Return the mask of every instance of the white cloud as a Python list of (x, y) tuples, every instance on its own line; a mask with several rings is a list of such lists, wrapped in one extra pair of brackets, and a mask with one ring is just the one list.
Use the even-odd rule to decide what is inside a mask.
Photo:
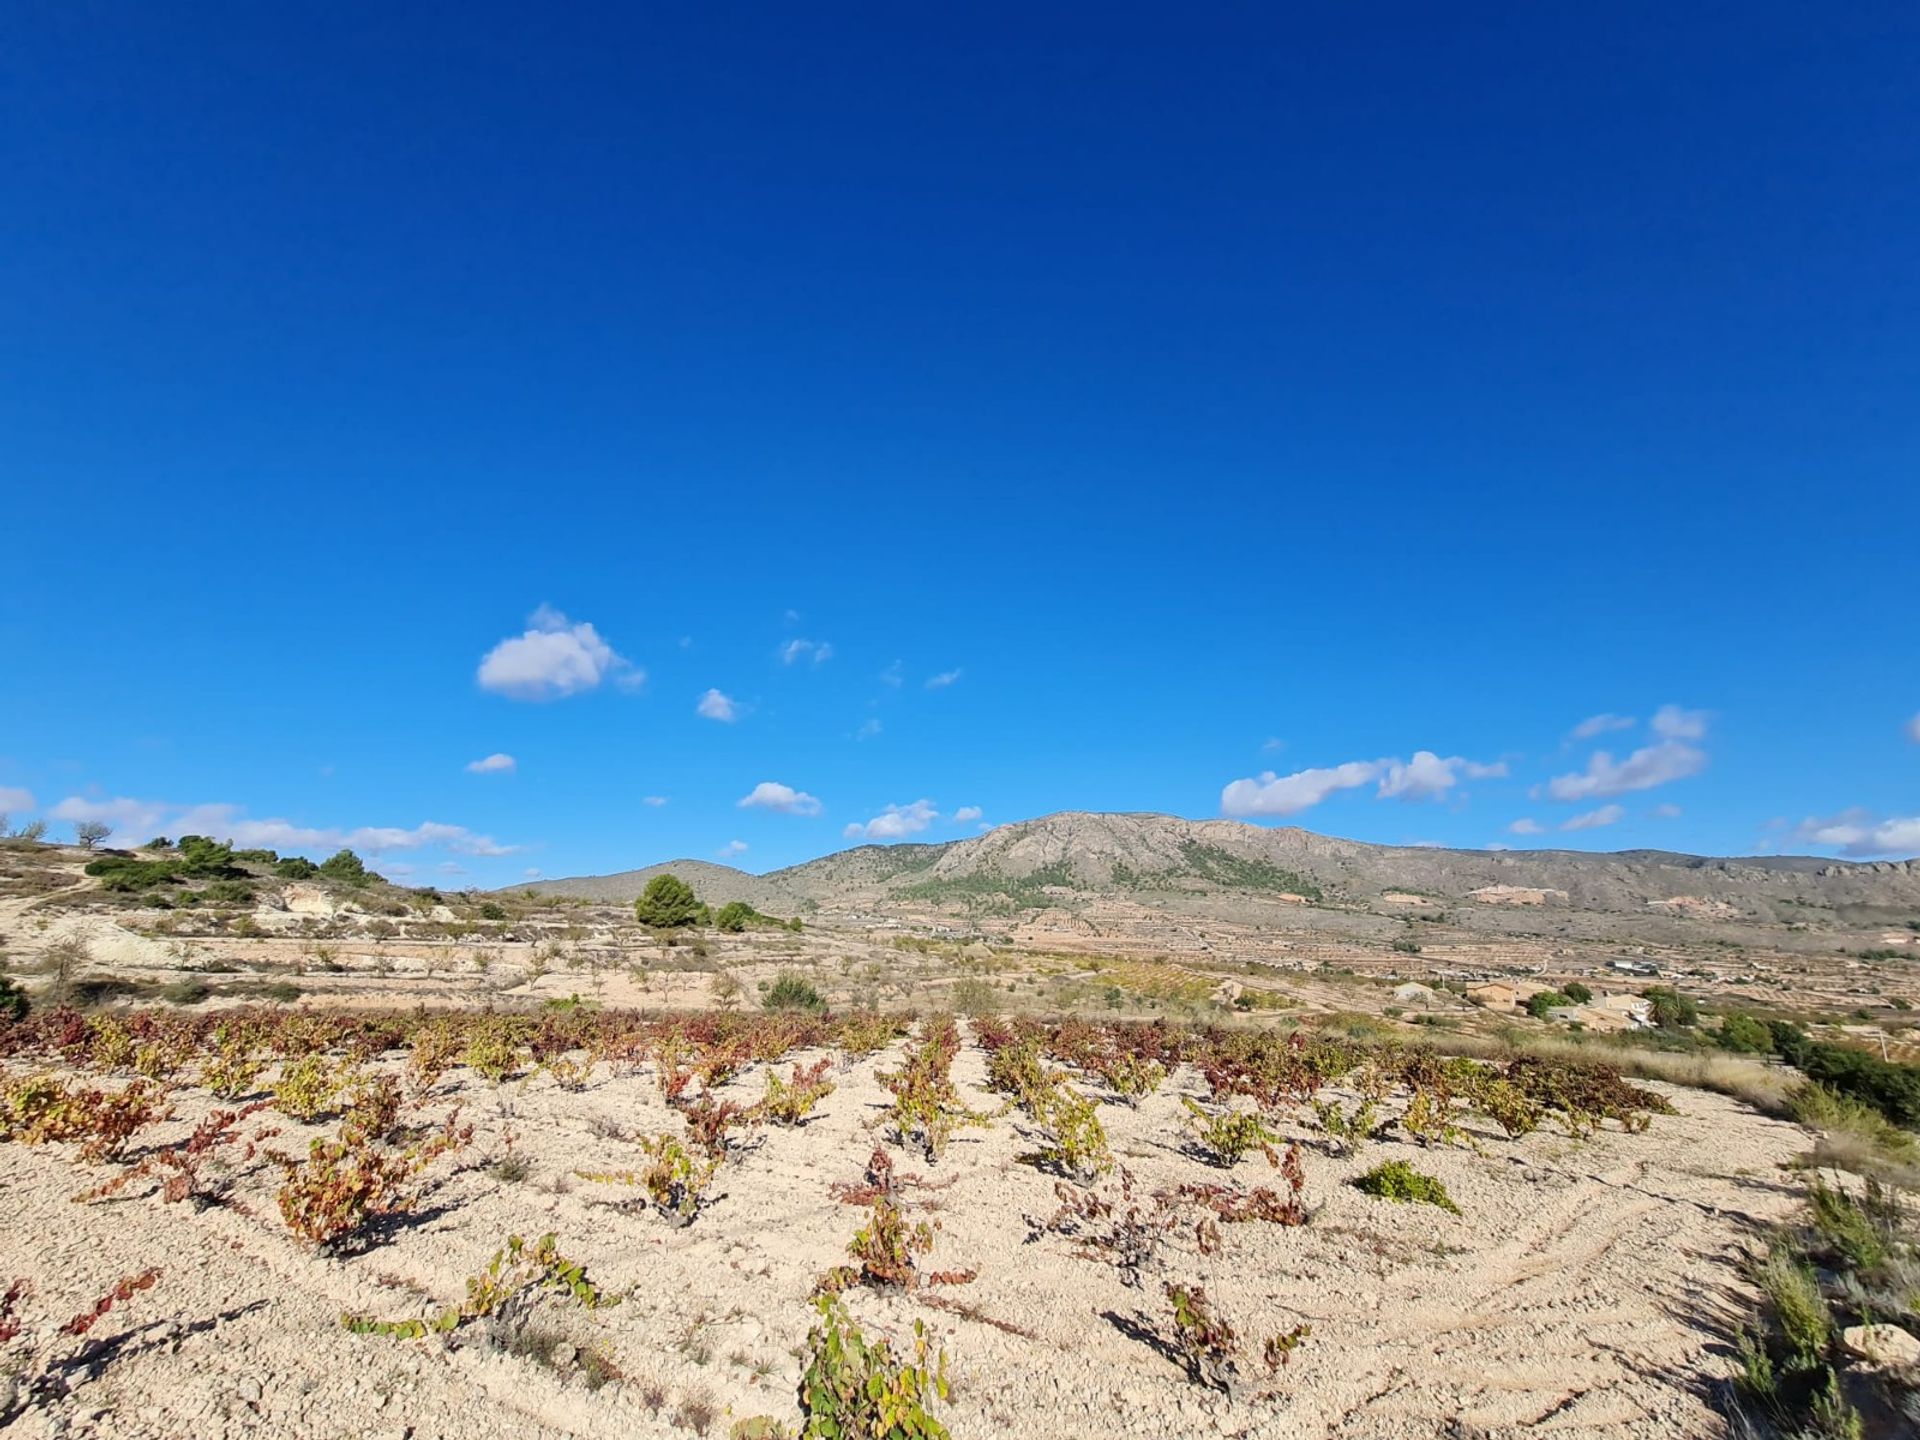
[(1661, 706), (1649, 724), (1654, 733), (1667, 740), (1697, 740), (1705, 736), (1710, 716), (1706, 711), (1685, 709), (1673, 704)]
[[(105, 800), (92, 800), (76, 796), (59, 801), (48, 813), (50, 819), (69, 822), (100, 821), (113, 827), (112, 839), (137, 844), (161, 832), (172, 808), (161, 803), (122, 797)], [(197, 833), (189, 827), (184, 833)]]
[(923, 798), (904, 806), (890, 804), (878, 815), (864, 824), (850, 823), (844, 830), (845, 837), (872, 840), (898, 839), (925, 831), (940, 815), (932, 801)]
[(1683, 813), (1680, 806), (1669, 803), (1665, 803), (1653, 807), (1649, 813), (1652, 818), (1663, 819), (1670, 819), (1679, 818)]
[(537, 867), (528, 867), (523, 872), (524, 878), (533, 879), (539, 878), (543, 875), (543, 871)]
[(1570, 733), (1570, 738), (1574, 740), (1586, 740), (1608, 732), (1632, 728), (1637, 723), (1634, 718), (1610, 713), (1602, 713), (1587, 718), (1574, 727)]
[(1221, 811), (1228, 816), (1287, 816), (1318, 804), (1336, 792), (1368, 784), (1379, 777), (1389, 761), (1351, 761), (1335, 767), (1306, 769), (1282, 777), (1269, 770), (1256, 779), (1239, 779), (1222, 788)]
[(890, 687), (899, 688), (903, 683), (903, 661), (896, 659), (877, 676), (882, 683)]
[(930, 676), (925, 682), (925, 688), (929, 690), (943, 689), (956, 683), (963, 676), (963, 670), (958, 668)]
[(516, 770), (518, 764), (513, 756), (503, 753), (494, 753), (484, 758), (468, 763), (465, 768), (468, 772), (479, 774), (509, 773)]
[(1538, 835), (1544, 833), (1545, 827), (1535, 820), (1529, 817), (1524, 817), (1514, 821), (1507, 827), (1509, 832), (1518, 835)]
[(1260, 747), (1263, 752), (1275, 753), (1285, 748), (1286, 741), (1278, 737), (1268, 737)]
[(790, 666), (806, 659), (817, 665), (831, 659), (834, 653), (833, 646), (826, 642), (817, 642), (803, 638), (795, 638), (782, 645), (778, 652), (783, 663)]
[(139, 843), (156, 834), (204, 834), (248, 848), (311, 850), (349, 848), (372, 855), (396, 850), (443, 849), (467, 855), (494, 857), (515, 853), (524, 847), (505, 844), (461, 826), (429, 821), (413, 827), (371, 826), (347, 828), (303, 826), (282, 818), (249, 819), (238, 806), (218, 803), (186, 806), (122, 797), (97, 801), (75, 796), (61, 801), (50, 813), (51, 818), (70, 821), (98, 820), (113, 826), (113, 838), (123, 843)]
[(1920, 713), (1916, 713), (1906, 726), (1906, 732), (1909, 738), (1916, 743), (1920, 743)]
[(1853, 809), (1827, 819), (1809, 818), (1796, 827), (1795, 834), (1800, 841), (1839, 850), (1845, 855), (1860, 857), (1891, 855), (1901, 857), (1920, 856), (1920, 815), (1881, 819), (1862, 809)]
[(1347, 762), (1338, 766), (1305, 769), (1281, 776), (1270, 770), (1257, 777), (1237, 780), (1224, 787), (1221, 801), (1222, 813), (1231, 816), (1290, 815), (1319, 804), (1334, 793), (1379, 781), (1376, 796), (1410, 801), (1442, 797), (1464, 777), (1477, 779), (1505, 777), (1508, 773), (1506, 762), (1477, 762), (1459, 756), (1443, 757), (1423, 749), (1407, 760), (1390, 757), (1377, 760)]
[(1457, 783), (1461, 774), (1474, 779), (1503, 778), (1509, 773), (1505, 762), (1480, 763), (1457, 756), (1442, 758), (1431, 751), (1421, 750), (1405, 763), (1396, 759), (1384, 762), (1387, 767), (1377, 791), (1378, 797), (1411, 800), (1441, 797)]
[(616, 653), (589, 622), (573, 623), (562, 613), (543, 604), (530, 618), (524, 634), (501, 641), (483, 657), (476, 676), (481, 688), (520, 700), (547, 700), (595, 689), (608, 677), (624, 688), (635, 688), (644, 683), (646, 673)]
[[(1553, 777), (1544, 788), (1544, 794), (1557, 801), (1575, 801), (1588, 798), (1607, 797), (1655, 787), (1694, 775), (1706, 768), (1707, 756), (1703, 751), (1676, 738), (1641, 748), (1617, 763), (1608, 751), (1595, 751), (1585, 771)], [(1543, 792), (1536, 787), (1536, 798)]]
[(696, 713), (701, 717), (725, 723), (732, 723), (739, 718), (739, 709), (735, 701), (716, 688), (710, 688), (700, 698), (696, 705)]
[(1563, 831), (1580, 831), (1608, 826), (1618, 822), (1625, 814), (1624, 808), (1617, 804), (1608, 804), (1600, 808), (1571, 817), (1558, 827)]
[(747, 852), (749, 848), (746, 842), (734, 838), (716, 852), (723, 859), (736, 857)]
[(876, 717), (870, 717), (858, 728), (855, 739), (862, 740), (870, 739), (882, 733), (883, 727), (881, 720)]
[(650, 807), (659, 807), (667, 805), (669, 801), (668, 797), (657, 795), (650, 795), (643, 797), (642, 803)]
[(951, 818), (954, 823), (961, 824), (979, 821), (983, 815), (983, 809), (978, 806), (962, 806), (957, 809)]
[(737, 802), (737, 808), (763, 808), (789, 814), (811, 816), (819, 814), (823, 806), (816, 797), (778, 782), (764, 781), (756, 785), (752, 791)]
[(23, 788), (0, 787), (0, 812), (31, 811), (36, 807), (36, 800), (31, 791)]

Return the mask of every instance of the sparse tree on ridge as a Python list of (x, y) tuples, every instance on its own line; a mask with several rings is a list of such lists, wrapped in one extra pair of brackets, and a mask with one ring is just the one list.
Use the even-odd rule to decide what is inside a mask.
[(74, 831), (78, 844), (84, 849), (91, 850), (108, 837), (111, 832), (111, 826), (97, 820), (84, 820), (75, 823)]

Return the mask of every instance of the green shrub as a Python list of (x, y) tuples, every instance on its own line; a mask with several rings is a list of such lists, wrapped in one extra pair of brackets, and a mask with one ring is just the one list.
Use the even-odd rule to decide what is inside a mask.
[(1757, 1053), (1772, 1049), (1772, 1034), (1764, 1023), (1745, 1013), (1735, 1013), (1724, 1017), (1720, 1027), (1717, 1041), (1723, 1048), (1740, 1053)]
[(1561, 987), (1561, 992), (1571, 1001), (1576, 1004), (1583, 1005), (1590, 1003), (1593, 997), (1593, 993), (1589, 987), (1578, 981), (1568, 983)]
[(1551, 1010), (1573, 1003), (1570, 996), (1560, 991), (1542, 991), (1534, 994), (1525, 1001), (1525, 1009), (1536, 1019), (1546, 1019)]
[(1920, 1066), (1894, 1063), (1862, 1049), (1812, 1040), (1805, 1031), (1787, 1022), (1773, 1021), (1769, 1023), (1774, 1049), (1789, 1063), (1800, 1069), (1808, 1078), (1835, 1093), (1857, 1099), (1876, 1108), (1894, 1124), (1911, 1129), (1920, 1128)]
[(342, 849), (318, 866), (318, 871), (330, 879), (347, 886), (360, 887), (370, 884), (376, 877), (366, 869), (363, 861), (350, 849)]
[(279, 861), (274, 867), (274, 874), (279, 878), (298, 881), (311, 879), (320, 873), (320, 867), (306, 857), (294, 856)]
[(763, 1009), (770, 1011), (800, 1011), (816, 1014), (823, 1013), (827, 1007), (824, 999), (810, 982), (796, 972), (783, 970), (763, 997)]
[(101, 879), (102, 890), (121, 893), (135, 893), (176, 882), (182, 869), (181, 863), (173, 860), (145, 861), (128, 856), (112, 855), (90, 861), (85, 868), (85, 874)]
[(0, 973), (0, 1021), (15, 1022), (25, 1019), (30, 1010), (30, 1001), (24, 990), (11, 978)]
[(755, 908), (742, 901), (736, 900), (724, 904), (715, 916), (714, 923), (719, 930), (730, 933), (744, 932), (754, 920), (761, 918)]
[(635, 914), (638, 924), (656, 929), (685, 928), (699, 923), (703, 908), (690, 885), (670, 873), (655, 876), (635, 903)]
[(182, 874), (198, 878), (214, 878), (230, 874), (234, 868), (234, 856), (230, 845), (200, 835), (187, 835), (180, 838), (178, 846)]
[(1384, 1162), (1351, 1183), (1366, 1194), (1400, 1203), (1423, 1203), (1433, 1205), (1457, 1215), (1462, 1213), (1439, 1180), (1415, 1170), (1405, 1161), (1395, 1160)]

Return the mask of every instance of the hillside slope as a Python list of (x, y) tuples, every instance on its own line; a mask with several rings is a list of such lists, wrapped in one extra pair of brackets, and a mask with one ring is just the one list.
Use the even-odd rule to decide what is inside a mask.
[(701, 860), (679, 859), (608, 875), (536, 880), (510, 887), (514, 892), (531, 891), (539, 894), (572, 897), (612, 903), (632, 903), (655, 876), (670, 872), (690, 884), (701, 899), (716, 906), (740, 899), (769, 914), (789, 915), (797, 904), (794, 894), (767, 878), (755, 876), (732, 867)]
[(738, 897), (776, 914), (807, 901), (823, 906), (974, 905), (1026, 908), (1083, 895), (1119, 895), (1148, 904), (1175, 895), (1295, 896), (1364, 905), (1396, 891), (1456, 901), (1492, 886), (1564, 893), (1567, 905), (1586, 910), (1634, 912), (1679, 898), (1730, 905), (1749, 913), (1784, 919), (1793, 906), (1857, 909), (1920, 917), (1920, 861), (1856, 863), (1809, 857), (1710, 858), (1659, 852), (1479, 851), (1383, 846), (1328, 837), (1293, 827), (1266, 828), (1225, 820), (1191, 821), (1165, 815), (1062, 812), (944, 844), (866, 845), (757, 877), (704, 861), (678, 861), (615, 875), (534, 883), (536, 891), (630, 901), (652, 875), (672, 869), (714, 903)]

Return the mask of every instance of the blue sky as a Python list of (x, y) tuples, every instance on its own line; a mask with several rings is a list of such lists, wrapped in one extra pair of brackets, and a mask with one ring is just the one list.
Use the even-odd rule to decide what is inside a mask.
[(1920, 185), (1920, 17), (1910, 5), (1613, 7), (1602, 25), (1569, 7), (973, 7), (940, 16), (884, 7), (175, 7), (73, 4), (13, 16), (0, 120), (0, 536), (12, 578), (0, 614), (0, 809), (321, 850), (348, 838), (396, 875), (478, 885), (702, 855), (769, 869), (873, 835), (939, 839), (1062, 808), (1229, 814), (1384, 842), (1920, 854)]

